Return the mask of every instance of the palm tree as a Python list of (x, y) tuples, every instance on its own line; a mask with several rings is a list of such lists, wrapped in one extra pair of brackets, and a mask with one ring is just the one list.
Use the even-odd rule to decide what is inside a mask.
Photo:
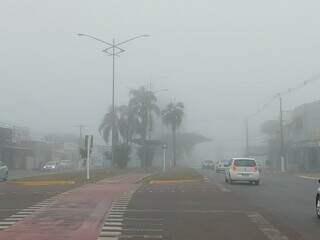
[[(115, 131), (114, 134), (114, 138), (115, 154), (120, 157), (115, 157), (113, 164), (123, 167), (129, 159), (124, 156), (123, 151), (128, 153), (126, 155), (130, 154), (130, 144), (132, 140), (133, 134), (134, 132), (132, 122), (132, 116), (130, 108), (125, 105), (119, 107), (115, 107), (114, 123), (114, 127)], [(106, 143), (109, 143), (110, 138), (112, 138), (112, 115), (113, 117), (112, 106), (109, 110), (105, 115), (99, 127), (99, 131), (103, 138)], [(124, 160), (125, 157), (128, 160)]]
[[(109, 143), (112, 133), (112, 127), (113, 111), (112, 107), (110, 107), (108, 112), (105, 114), (103, 119), (99, 127), (99, 132), (103, 138), (106, 143)], [(114, 130), (115, 128), (114, 137), (115, 143), (118, 143), (119, 141), (120, 135), (118, 125), (119, 122), (118, 107), (115, 107), (115, 108), (114, 125), (115, 123)]]
[(184, 112), (184, 104), (180, 102), (178, 103), (169, 103), (166, 108), (162, 111), (162, 119), (164, 124), (171, 127), (172, 133), (172, 138), (173, 160), (174, 168), (176, 165), (176, 154), (177, 156), (176, 149), (176, 131), (180, 126), (183, 120)]
[(135, 115), (138, 133), (145, 139), (147, 138), (147, 134), (148, 130), (152, 130), (153, 126), (153, 120), (154, 114), (159, 115), (160, 114), (160, 110), (156, 103), (157, 103), (157, 99), (154, 93), (153, 92), (148, 90), (144, 87), (140, 87), (139, 89), (132, 89), (130, 92), (131, 98), (129, 102), (129, 105), (132, 110), (133, 114)]
[(160, 115), (160, 110), (156, 103), (157, 103), (157, 99), (154, 93), (148, 90), (144, 87), (140, 87), (139, 89), (132, 89), (130, 92), (131, 97), (129, 102), (129, 106), (132, 111), (132, 120), (134, 124), (135, 133), (141, 137), (142, 147), (144, 153), (142, 155), (144, 156), (141, 163), (142, 167), (147, 167), (147, 155), (146, 157), (147, 141), (148, 131), (151, 132), (153, 127), (154, 115)]

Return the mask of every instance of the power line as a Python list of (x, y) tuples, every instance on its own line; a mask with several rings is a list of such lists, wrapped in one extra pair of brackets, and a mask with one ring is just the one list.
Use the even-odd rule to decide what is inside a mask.
[(247, 118), (255, 117), (265, 110), (272, 102), (280, 97), (282, 97), (292, 93), (310, 84), (319, 80), (320, 80), (320, 73), (319, 73), (305, 80), (294, 87), (278, 93), (273, 96), (264, 104), (254, 113), (248, 116)]

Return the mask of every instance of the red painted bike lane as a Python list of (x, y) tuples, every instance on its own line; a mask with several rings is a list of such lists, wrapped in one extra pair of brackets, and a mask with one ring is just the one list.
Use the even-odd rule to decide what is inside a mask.
[(135, 190), (139, 185), (137, 182), (146, 176), (142, 174), (129, 174), (131, 175), (120, 176), (100, 181), (94, 184), (88, 184), (74, 189), (60, 195), (55, 203), (51, 206), (38, 211), (7, 229), (0, 232), (0, 240), (65, 240), (69, 239), (80, 240), (96, 240), (100, 232), (105, 217), (113, 202), (117, 200), (123, 193)]

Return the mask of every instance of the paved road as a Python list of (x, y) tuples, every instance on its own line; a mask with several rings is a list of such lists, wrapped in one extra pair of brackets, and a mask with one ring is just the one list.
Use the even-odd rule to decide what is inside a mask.
[[(211, 171), (203, 171), (203, 175), (207, 178), (207, 182), (152, 185), (143, 185), (131, 197), (125, 197), (115, 205), (107, 215), (99, 240), (111, 239), (152, 240), (158, 239), (171, 240), (219, 239), (236, 240), (308, 240), (319, 239), (320, 233), (320, 221), (314, 216), (314, 194), (318, 184), (315, 180), (310, 180), (288, 175), (270, 174), (265, 174), (260, 186), (245, 184), (225, 184), (223, 174), (216, 174)], [(22, 188), (0, 183), (0, 220), (22, 209), (32, 206), (36, 202), (46, 199), (70, 188), (66, 186), (54, 187)]]
[(144, 185), (134, 194), (129, 207), (122, 212), (118, 219), (114, 217), (107, 222), (111, 227), (106, 226), (105, 235), (116, 239), (139, 239), (152, 240), (156, 239), (179, 240), (212, 239), (243, 240), (302, 240), (319, 239), (320, 233), (320, 221), (314, 216), (314, 193), (318, 184), (314, 181), (302, 179), (294, 176), (284, 175), (265, 175), (260, 186), (245, 184), (239, 184), (229, 185), (224, 182), (224, 176), (207, 171), (202, 173), (208, 178), (207, 182), (199, 183), (170, 184), (156, 185)]
[[(96, 240), (100, 234), (101, 229), (105, 218), (113, 204), (117, 199), (121, 199), (121, 210), (124, 203), (128, 204), (128, 201), (132, 194), (139, 186), (138, 182), (148, 175), (141, 173), (130, 173), (99, 181), (95, 183), (87, 184), (72, 189), (66, 192), (57, 195), (58, 191), (51, 194), (55, 195), (43, 201), (35, 203), (35, 199), (31, 198), (38, 194), (30, 191), (30, 188), (16, 188), (10, 184), (2, 185), (2, 188), (7, 191), (2, 197), (3, 204), (1, 204), (0, 212), (3, 212), (2, 217), (6, 217), (0, 223), (0, 239), (21, 240), (63, 240), (67, 239), (82, 240)], [(9, 194), (10, 188), (16, 191), (14, 197)], [(46, 193), (38, 191), (42, 199)], [(41, 191), (47, 191), (51, 188), (47, 186)], [(27, 197), (28, 201), (23, 201), (23, 197)], [(62, 191), (67, 189), (59, 189)]]
[(315, 204), (315, 192), (319, 185), (316, 180), (305, 179), (290, 175), (272, 174), (264, 174), (263, 179), (260, 186), (252, 186), (245, 184), (234, 184), (232, 185), (224, 183), (224, 178), (223, 174), (215, 174), (211, 172), (205, 172), (204, 175), (208, 176), (211, 182), (217, 183), (230, 189), (235, 194), (236, 198), (246, 202), (255, 208), (260, 208), (267, 212), (273, 222), (287, 226), (302, 235), (304, 239), (320, 239), (320, 221), (315, 216), (315, 212), (314, 208)]
[(21, 210), (30, 207), (35, 204), (42, 201), (75, 187), (75, 185), (46, 186), (32, 186), (28, 187), (9, 183), (10, 182), (0, 182), (0, 221), (1, 221), (15, 213), (19, 212)]

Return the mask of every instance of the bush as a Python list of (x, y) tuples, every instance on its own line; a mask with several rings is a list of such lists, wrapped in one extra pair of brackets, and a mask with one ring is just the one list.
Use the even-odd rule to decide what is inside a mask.
[(123, 144), (116, 145), (114, 151), (114, 160), (117, 167), (122, 169), (123, 168), (127, 167), (127, 165), (130, 160), (131, 146), (125, 143), (121, 143)]
[(152, 165), (155, 154), (155, 147), (153, 146), (147, 145), (143, 145), (145, 146), (141, 146), (138, 150), (138, 155), (141, 161), (141, 167), (151, 167)]

